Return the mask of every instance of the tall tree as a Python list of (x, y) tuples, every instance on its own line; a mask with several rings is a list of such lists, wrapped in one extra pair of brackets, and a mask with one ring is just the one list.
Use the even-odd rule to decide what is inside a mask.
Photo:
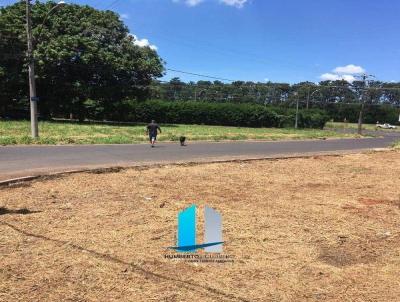
[[(84, 102), (88, 99), (95, 99), (102, 107), (110, 109), (125, 98), (134, 98), (141, 99), (146, 98), (148, 91), (147, 87), (153, 79), (162, 75), (163, 69), (163, 62), (154, 49), (136, 46), (134, 38), (117, 14), (111, 11), (100, 11), (88, 6), (72, 4), (65, 5), (49, 17), (45, 18), (48, 11), (57, 4), (53, 2), (42, 3), (36, 0), (32, 8), (33, 31), (35, 50), (34, 56), (37, 67), (37, 77), (38, 95), (40, 96), (39, 109), (42, 115), (73, 113), (82, 118), (84, 113)], [(27, 84), (26, 67), (25, 6), (21, 2), (0, 9), (0, 50), (2, 54), (0, 58), (0, 80), (2, 87), (0, 97), (0, 108), (6, 109), (8, 104), (14, 99), (19, 100), (27, 96)]]

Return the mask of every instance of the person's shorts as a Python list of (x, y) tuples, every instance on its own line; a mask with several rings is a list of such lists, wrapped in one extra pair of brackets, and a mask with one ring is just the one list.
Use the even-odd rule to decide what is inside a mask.
[(154, 138), (155, 141), (157, 139), (157, 135), (151, 134), (149, 134), (149, 139), (152, 140)]

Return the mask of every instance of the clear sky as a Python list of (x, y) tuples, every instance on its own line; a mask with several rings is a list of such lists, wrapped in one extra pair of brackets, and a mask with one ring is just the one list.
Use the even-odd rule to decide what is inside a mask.
[[(223, 0), (74, 0), (69, 2), (88, 4), (100, 9), (110, 9), (116, 11), (134, 34), (140, 39), (148, 39), (150, 44), (156, 46), (160, 55), (167, 63), (167, 68), (176, 69), (231, 79), (242, 80), (283, 82), (320, 81), (322, 74), (324, 79), (340, 77), (350, 78), (361, 70), (375, 75), (379, 80), (400, 82), (400, 0)], [(166, 79), (177, 76), (184, 80), (198, 80), (202, 78), (167, 72)], [(0, 0), (0, 6), (16, 1)], [(355, 65), (340, 69), (350, 64)]]

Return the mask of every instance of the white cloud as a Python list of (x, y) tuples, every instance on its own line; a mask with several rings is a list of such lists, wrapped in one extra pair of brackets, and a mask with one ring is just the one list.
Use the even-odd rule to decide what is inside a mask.
[(129, 15), (124, 13), (125, 14), (121, 14), (120, 17), (122, 19), (129, 19)]
[(366, 72), (364, 68), (353, 64), (348, 64), (350, 65), (337, 67), (330, 73), (321, 74), (320, 79), (324, 81), (331, 81), (344, 80), (350, 83), (352, 83), (357, 80), (356, 79), (355, 75), (364, 73)]
[(333, 81), (344, 80), (350, 83), (352, 83), (357, 79), (352, 75), (340, 75), (332, 73), (325, 73), (320, 76), (320, 79), (324, 81)]
[(325, 73), (320, 76), (320, 79), (324, 81), (334, 81), (339, 80), (339, 76), (336, 74), (329, 73)]
[(265, 78), (264, 80), (265, 82), (269, 82), (271, 80), (269, 78)]
[(132, 34), (131, 35), (134, 39), (133, 44), (138, 46), (141, 47), (148, 47), (153, 50), (157, 50), (158, 49), (157, 46), (154, 45), (150, 43), (148, 39), (142, 38), (144, 39), (139, 39), (136, 35)]
[(342, 75), (341, 78), (342, 76), (342, 80), (344, 80), (350, 83), (352, 83), (357, 80), (356, 79), (353, 75)]
[(183, 2), (187, 5), (191, 7), (192, 7), (196, 6), (204, 1), (205, 0), (172, 0), (172, 2), (176, 3)]
[(234, 6), (238, 8), (242, 8), (244, 5), (248, 0), (221, 0), (219, 1), (225, 4), (230, 6)]
[(185, 3), (189, 6), (194, 7), (192, 6), (196, 6), (202, 2), (204, 1), (202, 0), (186, 0)]
[(350, 65), (335, 68), (333, 71), (334, 72), (338, 74), (351, 74), (349, 75), (356, 74), (360, 74), (365, 73), (365, 69), (360, 66), (352, 65), (354, 64), (348, 64)]
[[(233, 6), (238, 8), (242, 8), (248, 0), (217, 0), (220, 2), (224, 4), (229, 6)], [(177, 3), (178, 3), (182, 2), (191, 7), (197, 6), (198, 5), (205, 1), (206, 0), (172, 0), (172, 2)]]

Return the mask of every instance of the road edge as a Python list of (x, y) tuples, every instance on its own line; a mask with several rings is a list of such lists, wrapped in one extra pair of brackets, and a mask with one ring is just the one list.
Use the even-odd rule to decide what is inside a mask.
[(309, 152), (305, 154), (279, 155), (245, 158), (247, 157), (239, 158), (210, 158), (203, 160), (196, 160), (177, 162), (176, 161), (168, 162), (140, 163), (132, 165), (121, 165), (101, 167), (86, 168), (61, 171), (48, 173), (44, 172), (37, 175), (30, 175), (12, 178), (0, 181), (0, 188), (12, 187), (31, 182), (36, 180), (41, 181), (58, 178), (78, 173), (90, 173), (94, 174), (113, 173), (131, 169), (148, 169), (157, 167), (174, 166), (189, 166), (206, 164), (219, 163), (246, 162), (252, 161), (271, 160), (293, 159), (318, 157), (322, 156), (327, 157), (344, 156), (344, 155), (361, 153), (361, 154), (378, 152), (395, 151), (395, 148), (390, 147), (386, 148), (362, 149), (337, 151), (315, 152)]

